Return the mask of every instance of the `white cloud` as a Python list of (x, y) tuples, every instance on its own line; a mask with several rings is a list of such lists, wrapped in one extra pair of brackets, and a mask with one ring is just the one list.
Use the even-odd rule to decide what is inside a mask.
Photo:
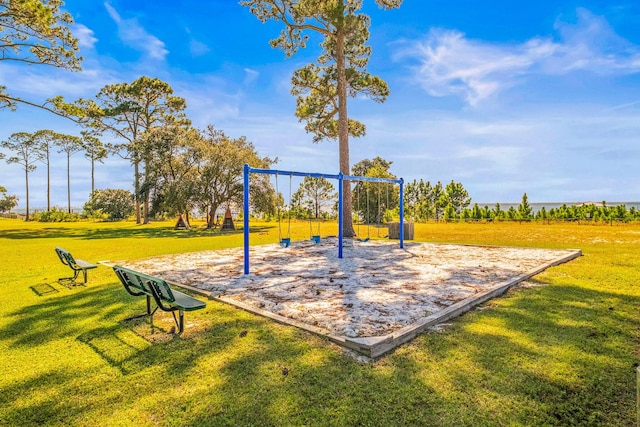
[(106, 8), (108, 13), (112, 19), (116, 24), (120, 24), (122, 20), (120, 16), (116, 10), (108, 3), (104, 2), (105, 8)]
[(462, 96), (472, 105), (485, 98), (489, 97), (504, 86), (505, 82), (502, 76), (518, 74), (532, 65), (532, 60), (518, 48), (494, 46), (481, 42), (466, 39), (461, 32), (435, 29), (430, 31), (426, 41), (419, 43), (415, 46), (417, 56), (422, 64), (416, 70), (416, 76), (420, 84), (433, 96), (443, 96), (451, 94)]
[(94, 31), (84, 25), (75, 23), (72, 27), (72, 32), (74, 36), (78, 39), (78, 43), (79, 47), (88, 49), (92, 49), (98, 40), (94, 35)]
[(240, 113), (241, 94), (237, 93), (229, 93), (225, 88), (226, 82), (213, 76), (191, 75), (193, 76), (184, 76), (179, 79), (174, 79), (170, 82), (175, 91), (175, 95), (185, 98), (188, 106), (187, 113), (192, 122), (195, 127), (203, 128), (210, 124), (218, 124), (221, 120), (225, 120), (237, 118)]
[(253, 83), (258, 78), (260, 73), (258, 71), (248, 68), (244, 68), (245, 74), (246, 74), (244, 82), (245, 85), (249, 85)]
[(202, 56), (206, 54), (210, 51), (210, 48), (205, 44), (196, 40), (191, 40), (190, 43), (189, 48), (191, 55), (195, 57), (200, 56)]
[(584, 9), (578, 9), (576, 24), (559, 21), (555, 23), (556, 39), (535, 37), (521, 44), (498, 44), (466, 38), (464, 34), (456, 30), (432, 29), (422, 41), (411, 43), (396, 55), (396, 60), (408, 58), (417, 60), (418, 65), (413, 67), (417, 83), (433, 96), (459, 96), (473, 106), (519, 83), (525, 76), (534, 74), (551, 75), (563, 75), (579, 70), (601, 75), (622, 75), (640, 72), (640, 46), (634, 45), (617, 35), (605, 19)]
[(10, 81), (9, 90), (15, 95), (21, 96), (40, 104), (44, 99), (59, 95), (70, 97), (92, 96), (103, 86), (114, 82), (117, 78), (111, 70), (96, 68), (83, 67), (82, 72), (75, 72), (47, 67), (22, 67), (16, 64), (11, 64), (3, 67), (0, 77), (3, 81)]
[(164, 42), (147, 32), (138, 22), (135, 18), (129, 19), (123, 19), (115, 9), (110, 4), (105, 2), (105, 7), (112, 20), (118, 25), (118, 31), (121, 41), (126, 45), (138, 51), (143, 53), (150, 58), (162, 60), (169, 52), (166, 48)]
[(639, 104), (640, 104), (640, 100), (636, 101), (635, 101), (617, 105), (606, 109), (603, 112), (607, 113), (610, 112), (635, 106)]

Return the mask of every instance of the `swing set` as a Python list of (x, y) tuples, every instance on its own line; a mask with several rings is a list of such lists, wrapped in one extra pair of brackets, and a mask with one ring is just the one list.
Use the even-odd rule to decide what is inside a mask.
[[(292, 176), (290, 176), (289, 191), (289, 201), (290, 199), (289, 207), (287, 211), (288, 222), (288, 226), (287, 237), (285, 238), (282, 237), (281, 218), (280, 205), (281, 204), (277, 203), (277, 215), (279, 238), (279, 243), (282, 248), (288, 248), (291, 242), (290, 234), (291, 226), (291, 207)], [(276, 171), (275, 175), (276, 191), (276, 195), (280, 194), (279, 193), (278, 186), (278, 174)]]
[[(289, 174), (289, 206), (287, 210), (287, 230), (286, 237), (283, 237), (282, 228), (282, 216), (280, 210), (280, 204), (277, 202), (277, 214), (279, 238), (279, 243), (282, 248), (286, 248), (290, 246), (291, 242), (291, 211), (293, 207), (292, 204), (292, 181), (293, 175)], [(321, 242), (320, 231), (320, 222), (319, 218), (316, 219), (317, 225), (317, 230), (316, 234), (313, 234), (313, 222), (311, 214), (309, 217), (309, 229), (310, 241), (317, 245)], [(279, 171), (276, 171), (275, 176), (276, 194), (280, 194), (279, 192), (278, 179)]]
[[(250, 262), (249, 258), (250, 238), (249, 216), (250, 208), (250, 173), (276, 175), (276, 192), (278, 192), (278, 175), (288, 175), (290, 180), (289, 191), (289, 201), (287, 237), (282, 237), (282, 231), (280, 209), (278, 205), (278, 220), (280, 247), (287, 248), (291, 243), (290, 227), (291, 223), (291, 192), (292, 180), (293, 176), (333, 179), (338, 181), (338, 258), (343, 258), (343, 224), (344, 220), (343, 207), (343, 181), (390, 183), (399, 185), (399, 198), (400, 228), (399, 232), (400, 248), (404, 248), (404, 211), (403, 194), (404, 182), (403, 178), (395, 179), (355, 176), (345, 175), (341, 172), (337, 174), (329, 174), (289, 171), (252, 168), (245, 163), (243, 172), (244, 182), (243, 213), (244, 227), (244, 274), (249, 274)], [(317, 236), (312, 234), (312, 221), (310, 217), (310, 226), (311, 242), (320, 243), (320, 221), (318, 220)], [(378, 221), (380, 221), (380, 212), (378, 212)]]
[[(371, 224), (370, 207), (370, 194), (368, 182), (360, 182), (354, 187), (354, 191), (356, 194), (357, 228), (357, 241), (362, 242), (368, 242), (371, 237), (370, 228)], [(363, 221), (361, 217), (360, 200), (361, 198), (359, 193), (364, 186), (366, 205), (366, 212), (364, 220), (367, 226), (367, 237), (360, 237), (360, 226)], [(383, 182), (377, 181), (377, 208), (376, 219), (377, 237), (380, 238), (380, 229), (383, 215), (381, 215), (381, 191), (380, 186)], [(389, 186), (386, 187), (386, 201), (385, 210), (388, 209), (389, 203)], [(359, 184), (361, 188), (357, 188)], [(389, 236), (382, 236), (385, 238)]]

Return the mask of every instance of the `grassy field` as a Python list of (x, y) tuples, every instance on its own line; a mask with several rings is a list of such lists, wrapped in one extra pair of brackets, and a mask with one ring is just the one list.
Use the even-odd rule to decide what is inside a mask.
[[(0, 425), (127, 426), (131, 425), (378, 426), (590, 425), (631, 426), (635, 423), (635, 367), (638, 361), (640, 288), (640, 225), (597, 226), (570, 224), (416, 224), (416, 240), (552, 248), (581, 248), (585, 256), (534, 277), (538, 286), (518, 288), (457, 319), (440, 332), (428, 332), (372, 364), (360, 363), (324, 339), (209, 300), (206, 309), (186, 314), (187, 328), (180, 337), (165, 333), (171, 318), (162, 312), (153, 331), (148, 324), (124, 321), (127, 317), (144, 311), (144, 300), (130, 297), (107, 266), (90, 271), (88, 286), (68, 289), (55, 281), (70, 272), (57, 259), (54, 246), (61, 246), (87, 261), (129, 259), (242, 245), (242, 233), (224, 234), (208, 230), (174, 231), (170, 222), (141, 226), (130, 223), (31, 223), (0, 218), (0, 351), (3, 371), (0, 380)], [(251, 243), (277, 243), (278, 229), (274, 223), (256, 224)], [(292, 238), (308, 238), (308, 223), (294, 223)], [(324, 225), (322, 234), (336, 234), (335, 227)]]

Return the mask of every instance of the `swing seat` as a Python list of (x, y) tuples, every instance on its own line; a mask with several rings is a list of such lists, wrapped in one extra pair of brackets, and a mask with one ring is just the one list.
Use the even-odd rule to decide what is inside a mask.
[(310, 240), (315, 244), (319, 244), (321, 240), (320, 236), (318, 235), (313, 235)]
[(290, 238), (284, 238), (280, 240), (280, 245), (282, 248), (286, 248), (290, 246), (291, 240)]
[(361, 239), (356, 239), (360, 242), (367, 242), (371, 239), (368, 237), (367, 238)]

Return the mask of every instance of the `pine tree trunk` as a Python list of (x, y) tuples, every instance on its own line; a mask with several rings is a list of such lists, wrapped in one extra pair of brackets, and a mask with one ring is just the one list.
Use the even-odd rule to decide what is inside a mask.
[(51, 194), (50, 187), (50, 158), (48, 145), (47, 144), (46, 152), (47, 172), (47, 210), (49, 213), (50, 209), (50, 192)]
[(95, 160), (92, 157), (91, 162), (91, 192), (92, 194), (95, 190), (95, 186), (94, 171)]
[(139, 199), (140, 182), (139, 169), (139, 161), (136, 156), (134, 163), (134, 182), (135, 200), (135, 204), (136, 224), (141, 224), (141, 207)]
[[(339, 170), (345, 175), (350, 175), (349, 142), (349, 137), (347, 107), (347, 87), (345, 65), (345, 56), (344, 47), (345, 39), (344, 28), (337, 28), (336, 53), (336, 62), (338, 74), (338, 83), (337, 87), (338, 93), (338, 129), (339, 151)], [(353, 228), (352, 213), (352, 198), (350, 181), (343, 181), (343, 237), (354, 237), (355, 233)]]
[[(144, 202), (144, 211), (143, 224), (150, 224), (150, 197), (151, 189), (149, 185), (145, 185), (146, 191), (145, 189)], [(148, 163), (145, 159), (144, 161), (145, 181), (149, 182), (148, 181)]]
[(68, 203), (68, 212), (70, 215), (71, 211), (70, 194), (70, 155), (71, 154), (67, 153), (67, 183)]
[(26, 193), (26, 212), (25, 221), (29, 221), (30, 217), (29, 216), (30, 209), (29, 208), (29, 186), (28, 177), (29, 169), (27, 164), (25, 167), (25, 173)]
[(150, 192), (147, 192), (145, 196), (144, 205), (144, 224), (150, 224), (150, 218), (149, 214), (150, 210)]

